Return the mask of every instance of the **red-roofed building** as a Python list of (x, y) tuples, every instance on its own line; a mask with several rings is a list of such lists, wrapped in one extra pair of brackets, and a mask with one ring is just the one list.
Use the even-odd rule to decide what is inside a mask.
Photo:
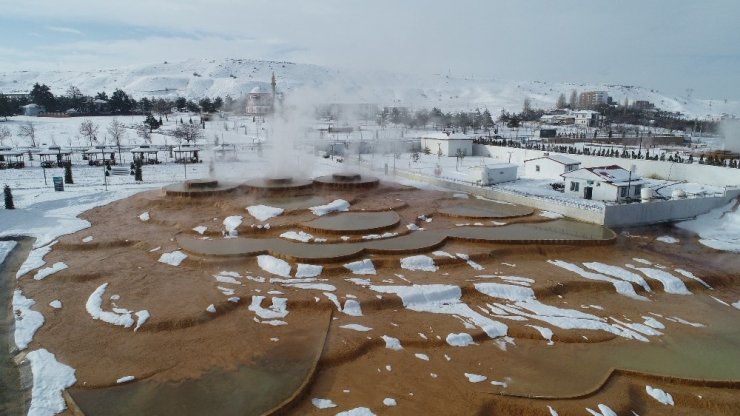
[(646, 183), (636, 174), (617, 165), (583, 168), (560, 175), (565, 179), (565, 194), (588, 199), (617, 202), (625, 202), (640, 198), (641, 187)]

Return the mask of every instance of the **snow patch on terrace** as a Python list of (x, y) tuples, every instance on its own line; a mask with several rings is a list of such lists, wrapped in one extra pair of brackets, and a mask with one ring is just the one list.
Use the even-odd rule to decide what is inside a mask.
[(471, 373), (464, 373), (465, 377), (467, 378), (469, 382), (473, 383), (477, 383), (485, 381), (487, 377), (482, 375)]
[[(497, 303), (490, 309), (499, 315), (501, 310), (508, 314), (520, 317), (539, 320), (563, 329), (577, 329), (602, 330), (623, 337), (647, 342), (648, 340), (638, 332), (630, 328), (618, 325), (609, 325), (603, 318), (575, 310), (565, 309), (543, 304), (536, 299), (531, 288), (494, 283), (478, 283), (474, 285), (477, 290), (487, 295), (507, 300), (514, 303), (508, 305)], [(552, 337), (551, 331), (546, 328), (542, 332), (538, 327), (534, 327), (547, 339)]]
[(158, 260), (159, 262), (173, 266), (179, 266), (188, 256), (184, 253), (178, 250), (171, 252), (167, 253), (163, 253)]
[(297, 268), (295, 275), (296, 278), (310, 278), (319, 276), (323, 270), (323, 266), (317, 265), (304, 264), (298, 263)]
[(62, 262), (58, 262), (50, 267), (45, 268), (38, 271), (34, 277), (35, 280), (42, 280), (47, 277), (55, 273), (68, 268), (66, 264)]
[(53, 354), (44, 349), (40, 349), (31, 352), (26, 355), (26, 359), (30, 360), (33, 382), (31, 403), (28, 414), (30, 416), (51, 416), (62, 412), (67, 408), (62, 394), (64, 389), (72, 386), (76, 381), (74, 369), (64, 364), (58, 362)]
[(127, 328), (131, 327), (135, 323), (130, 313), (120, 313), (104, 311), (102, 309), (103, 296), (109, 283), (104, 283), (97, 288), (89, 297), (86, 303), (86, 311), (91, 315), (94, 320), (100, 320), (115, 325)]
[(374, 414), (369, 408), (365, 407), (359, 407), (344, 411), (336, 414), (336, 416), (375, 416), (375, 412)]
[(709, 289), (713, 289), (712, 287), (703, 280), (695, 275), (689, 271), (682, 269), (678, 268), (680, 269), (675, 269), (675, 271), (683, 276), (696, 281), (703, 285), (704, 286)]
[(256, 315), (263, 319), (271, 320), (280, 318), (284, 318), (288, 315), (287, 304), (287, 298), (272, 297), (272, 305), (268, 308), (263, 308), (261, 304), (265, 297), (256, 295), (252, 297), (251, 305), (247, 308), (251, 311), (255, 312)]
[(617, 413), (607, 406), (603, 404), (598, 404), (598, 408), (600, 412), (597, 412), (589, 408), (585, 408), (591, 415), (596, 416), (618, 416)]
[(43, 259), (52, 249), (53, 245), (59, 242), (55, 240), (47, 245), (42, 247), (35, 248), (31, 250), (27, 258), (21, 266), (16, 274), (16, 278), (19, 279), (27, 273), (32, 270), (40, 267), (44, 265), (45, 261)]
[(209, 227), (205, 226), (197, 226), (191, 229), (201, 235), (203, 235), (207, 229)]
[(430, 257), (425, 255), (418, 255), (402, 258), (400, 261), (401, 268), (413, 271), (421, 271), (436, 272), (439, 268), (434, 264), (434, 260)]
[(249, 214), (256, 219), (261, 222), (263, 222), (271, 218), (281, 215), (284, 211), (284, 209), (265, 205), (254, 205), (246, 208)]
[(602, 274), (589, 272), (583, 269), (577, 265), (560, 260), (548, 260), (549, 263), (573, 272), (589, 280), (603, 281), (611, 283), (619, 294), (636, 300), (647, 301), (649, 300), (645, 297), (637, 294), (634, 289), (631, 283), (609, 277)]
[(683, 281), (669, 273), (662, 270), (651, 268), (643, 268), (635, 267), (635, 269), (640, 271), (648, 277), (661, 282), (664, 287), (664, 291), (670, 294), (687, 295), (691, 295), (691, 293), (686, 287)]
[(269, 273), (280, 276), (285, 277), (290, 277), (290, 272), (291, 268), (290, 264), (283, 260), (269, 255), (258, 255), (257, 258), (259, 267)]
[(242, 277), (238, 273), (234, 272), (221, 271), (219, 274), (213, 276), (217, 281), (221, 283), (228, 284), (241, 285), (242, 283), (234, 277)]
[(314, 215), (321, 216), (334, 212), (339, 212), (348, 211), (350, 207), (349, 202), (341, 199), (337, 199), (327, 204), (313, 207), (309, 208)]
[(451, 346), (458, 347), (464, 347), (475, 344), (473, 339), (471, 335), (467, 333), (449, 333), (446, 338), (446, 343)]
[(296, 232), (294, 231), (289, 231), (281, 234), (280, 233), (280, 237), (293, 240), (304, 242), (308, 242), (315, 238), (310, 234), (303, 231)]
[(656, 237), (656, 241), (659, 241), (668, 244), (675, 244), (680, 242), (680, 240), (674, 237), (666, 235), (662, 236)]
[(365, 259), (345, 264), (344, 263), (344, 267), (351, 271), (355, 274), (362, 275), (376, 275), (376, 270), (372, 262), (370, 259)]
[(229, 236), (233, 237), (238, 235), (237, 229), (241, 224), (244, 217), (236, 215), (227, 217), (223, 220), (223, 224), (226, 232)]
[(338, 406), (331, 400), (329, 399), (316, 398), (311, 399), (312, 405), (319, 409), (333, 408)]
[(597, 262), (589, 262), (583, 264), (588, 268), (600, 273), (614, 277), (622, 280), (640, 285), (647, 292), (652, 292), (650, 287), (643, 277), (637, 274), (620, 267)]
[(658, 388), (654, 388), (646, 384), (646, 390), (647, 394), (662, 404), (667, 405), (674, 406), (674, 402), (672, 396), (664, 391)]
[(552, 337), (554, 334), (552, 330), (548, 328), (534, 325), (529, 325), (529, 324), (525, 326), (527, 326), (533, 328), (538, 331), (543, 338), (548, 341), (548, 345), (553, 345)]
[(457, 257), (466, 261), (467, 264), (472, 268), (478, 271), (484, 270), (484, 267), (477, 263), (471, 260), (470, 259), (469, 255), (462, 253), (456, 253)]
[(150, 220), (150, 216), (149, 212), (143, 212), (143, 213), (139, 215), (139, 219), (144, 222), (148, 221)]
[(19, 350), (24, 350), (32, 340), (35, 333), (44, 323), (44, 318), (41, 313), (30, 309), (36, 302), (32, 299), (26, 298), (18, 288), (14, 292), (12, 302), (13, 312), (15, 319), (15, 326), (14, 337), (15, 343)]
[(392, 350), (398, 351), (403, 349), (399, 339), (385, 335), (384, 334), (381, 338), (383, 339), (385, 343), (385, 347)]
[(358, 324), (348, 324), (340, 326), (340, 328), (352, 330), (362, 332), (366, 332), (372, 330), (372, 328)]
[(397, 286), (379, 286), (373, 285), (368, 288), (379, 293), (388, 293), (395, 294), (401, 298), (405, 308), (415, 311), (440, 314), (455, 315), (463, 319), (465, 323), (479, 327), (491, 338), (505, 336), (508, 329), (507, 325), (490, 319), (473, 310), (466, 304), (461, 301), (462, 294), (461, 289), (457, 286), (438, 284), (429, 285)]

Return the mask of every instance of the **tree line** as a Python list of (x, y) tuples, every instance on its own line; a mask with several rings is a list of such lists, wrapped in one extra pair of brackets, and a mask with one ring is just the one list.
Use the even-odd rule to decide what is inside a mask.
[(98, 92), (93, 96), (83, 94), (76, 86), (70, 86), (63, 95), (54, 95), (48, 85), (36, 83), (32, 88), (28, 97), (10, 97), (0, 93), (0, 116), (5, 118), (22, 114), (22, 107), (28, 104), (36, 104), (44, 107), (46, 112), (66, 112), (72, 109), (74, 113), (89, 115), (117, 115), (146, 114), (154, 113), (165, 117), (174, 110), (182, 111), (210, 113), (222, 110), (231, 110), (242, 104), (228, 96), (224, 98), (218, 97), (213, 98), (205, 97), (197, 101), (179, 97), (173, 99), (165, 98), (150, 98), (144, 97), (138, 100), (121, 89), (114, 90), (110, 96), (104, 91)]
[(401, 125), (410, 128), (425, 128), (430, 125), (435, 129), (457, 129), (467, 134), (468, 130), (477, 131), (483, 130), (488, 131), (495, 128), (495, 124), (491, 115), (488, 109), (481, 110), (477, 109), (469, 112), (461, 111), (456, 113), (448, 112), (444, 112), (440, 109), (435, 107), (430, 110), (426, 109), (421, 109), (413, 111), (403, 107), (385, 107), (378, 115), (378, 121), (381, 126), (385, 126), (389, 124)]

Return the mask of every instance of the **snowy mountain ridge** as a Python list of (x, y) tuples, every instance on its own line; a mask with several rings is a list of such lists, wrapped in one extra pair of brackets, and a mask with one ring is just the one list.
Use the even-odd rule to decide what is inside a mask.
[(580, 92), (592, 90), (607, 91), (616, 102), (646, 100), (667, 111), (680, 112), (690, 117), (711, 118), (723, 113), (740, 115), (740, 102), (679, 97), (638, 86), (576, 83), (460, 78), (443, 74), (413, 75), (377, 71), (336, 69), (317, 65), (245, 59), (192, 59), (183, 61), (84, 71), (17, 71), (0, 73), (0, 93), (27, 93), (35, 82), (48, 84), (55, 95), (64, 94), (70, 86), (76, 86), (85, 94), (92, 95), (100, 91), (110, 92), (119, 88), (136, 97), (170, 97), (183, 96), (194, 99), (229, 95), (235, 98), (243, 96), (256, 86), (268, 87), (274, 71), (279, 90), (289, 96), (292, 91), (308, 89), (313, 100), (326, 103), (372, 103), (384, 106), (437, 107), (445, 111), (469, 110), (485, 107), (495, 114), (502, 110), (520, 112), (525, 98), (529, 97), (534, 108), (552, 108), (561, 92), (568, 98), (573, 90)]

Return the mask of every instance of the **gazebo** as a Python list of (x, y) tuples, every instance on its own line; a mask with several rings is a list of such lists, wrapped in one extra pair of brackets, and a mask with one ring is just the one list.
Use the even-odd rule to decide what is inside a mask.
[(157, 164), (161, 163), (158, 159), (158, 150), (150, 147), (149, 145), (142, 145), (138, 147), (131, 150), (132, 155), (134, 163), (139, 162), (144, 165), (151, 164)]
[(83, 158), (87, 160), (90, 166), (116, 165), (115, 153), (112, 149), (108, 149), (104, 146), (96, 146), (96, 147), (89, 149), (84, 152)]
[(38, 153), (41, 163), (41, 167), (47, 168), (58, 167), (64, 167), (69, 164), (71, 165), (71, 151), (61, 150), (60, 146), (51, 146), (47, 148), (42, 150)]
[(9, 148), (0, 148), (0, 169), (7, 169), (11, 168), (20, 169), (25, 167), (24, 157), (22, 152), (13, 150)]
[(184, 145), (172, 150), (175, 158), (175, 163), (189, 163), (189, 164), (202, 162), (199, 158), (199, 154), (200, 148), (194, 146)]

